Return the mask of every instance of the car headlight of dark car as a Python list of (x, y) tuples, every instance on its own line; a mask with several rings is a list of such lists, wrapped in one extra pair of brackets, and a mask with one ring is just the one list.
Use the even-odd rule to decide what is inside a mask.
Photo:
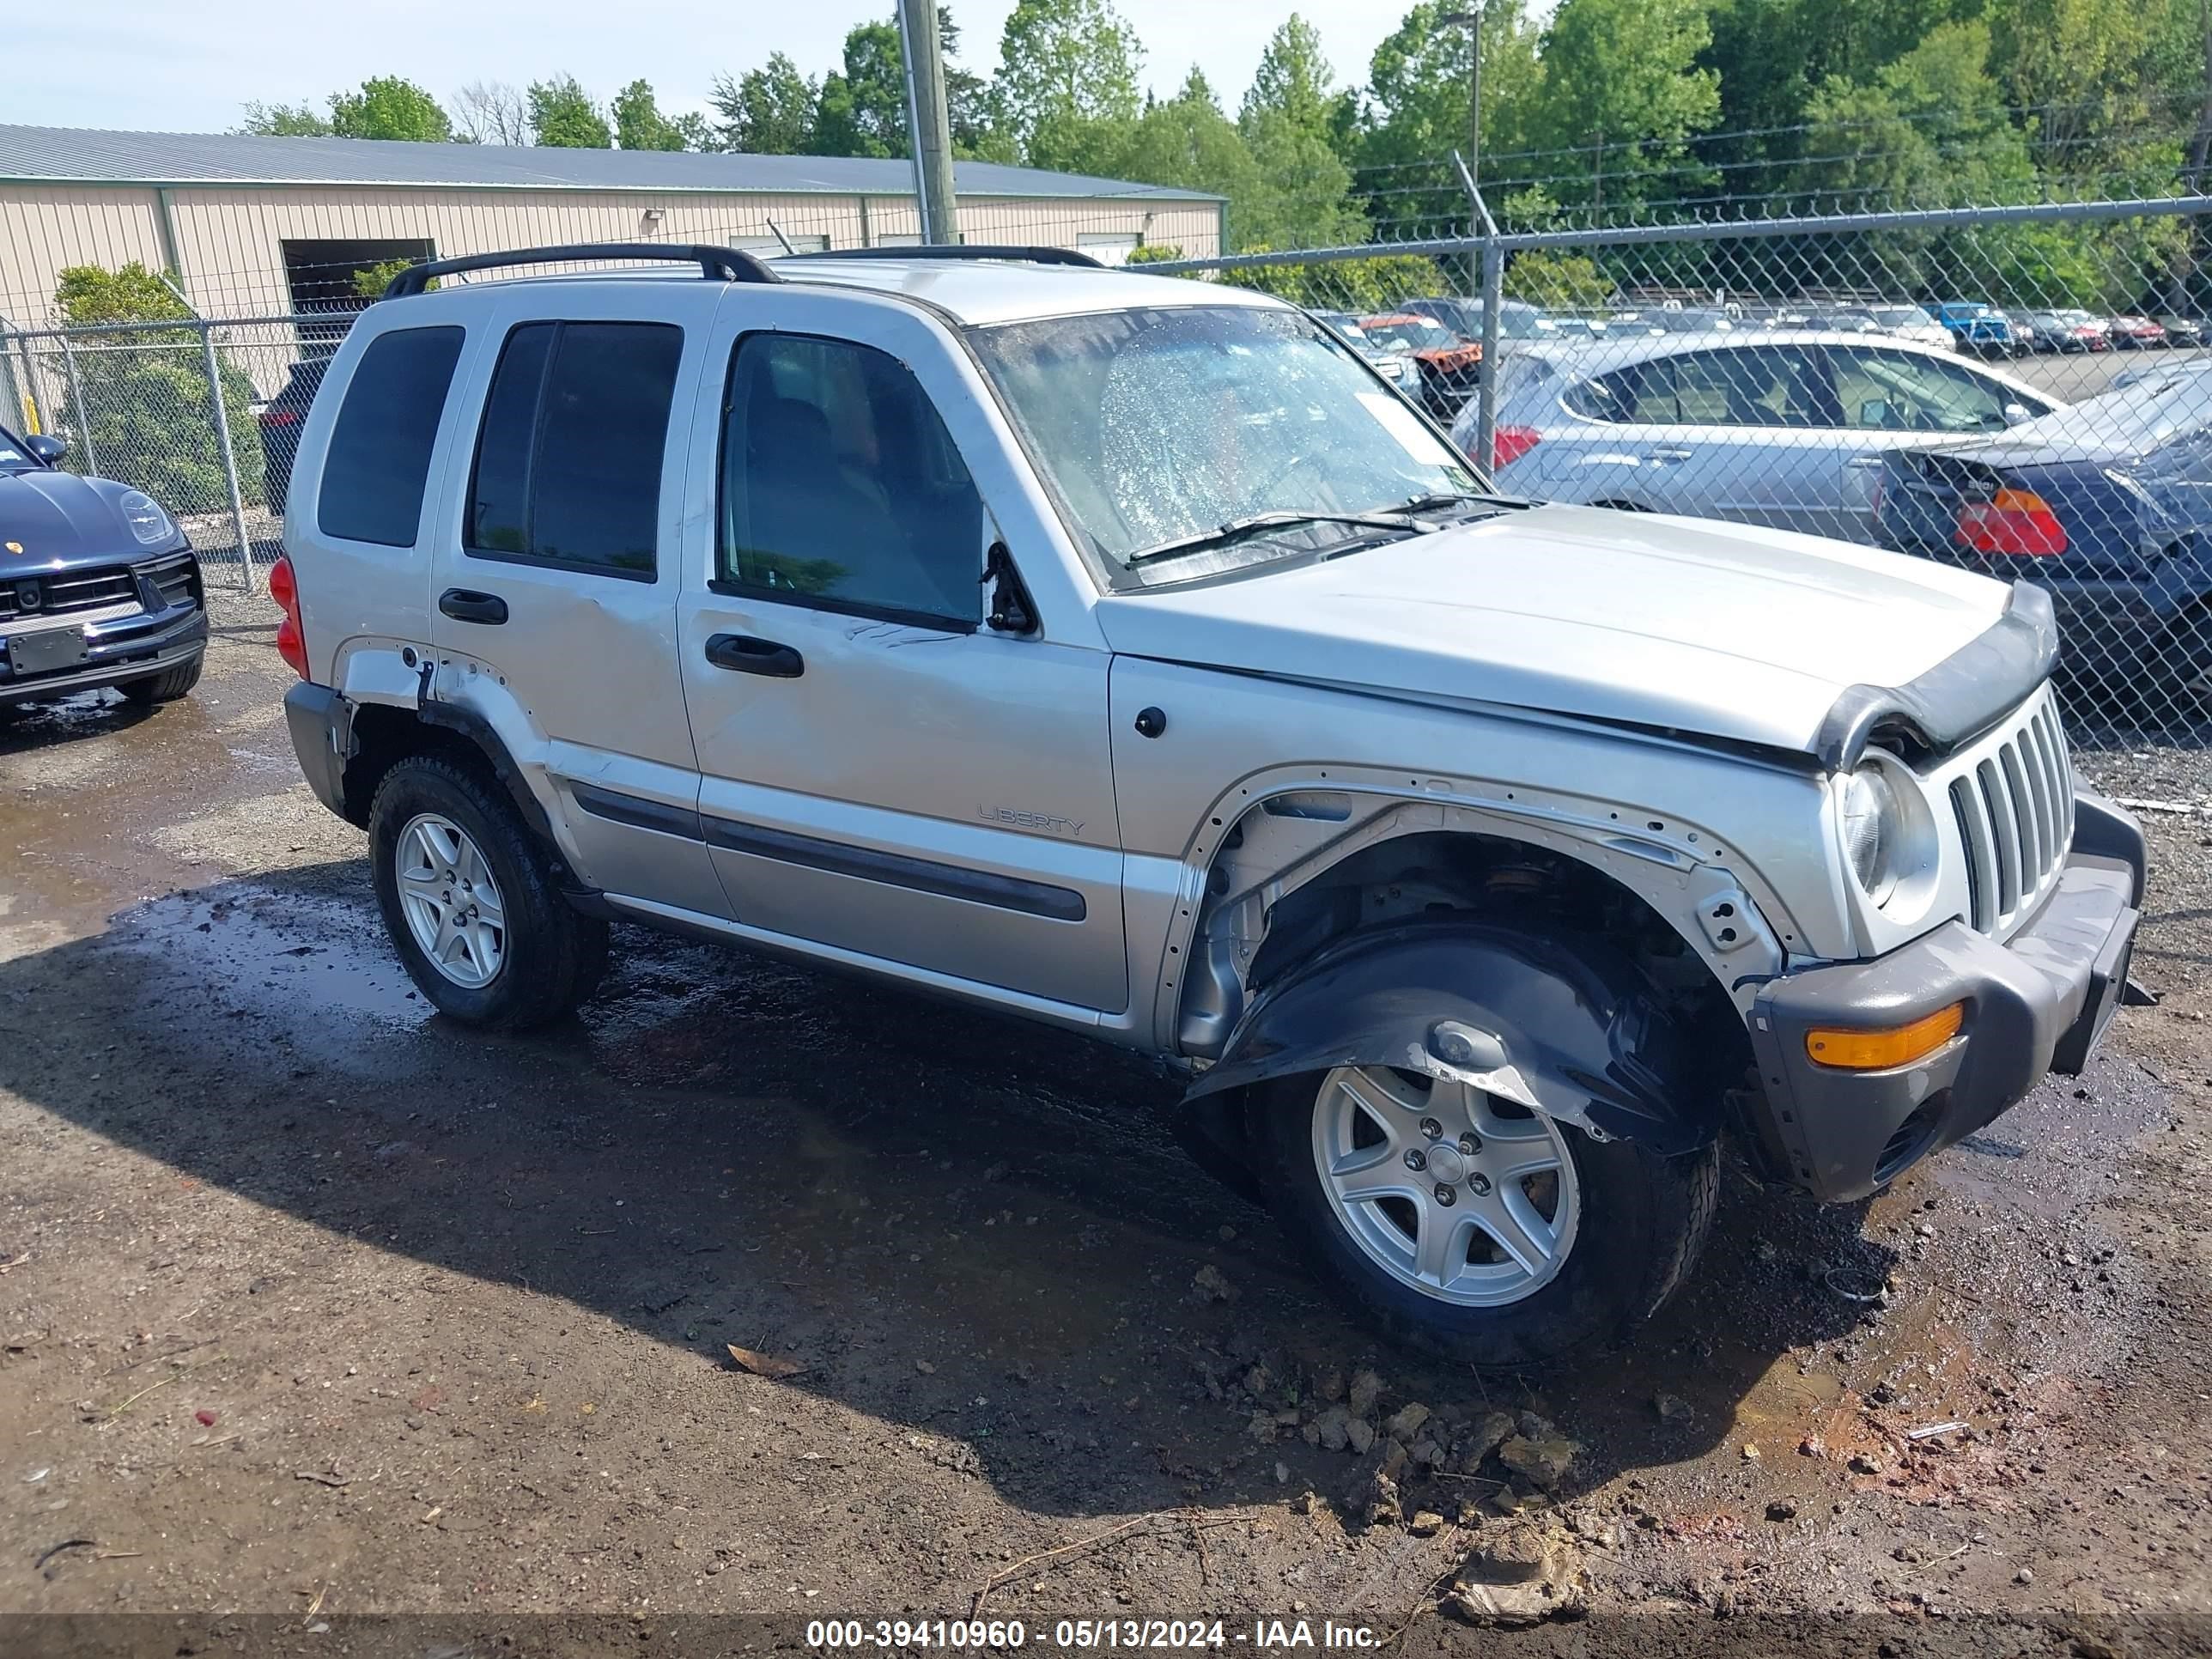
[(131, 490), (119, 498), (118, 507), (136, 539), (143, 545), (153, 546), (173, 538), (177, 532), (176, 526), (163, 508), (149, 496), (141, 491)]

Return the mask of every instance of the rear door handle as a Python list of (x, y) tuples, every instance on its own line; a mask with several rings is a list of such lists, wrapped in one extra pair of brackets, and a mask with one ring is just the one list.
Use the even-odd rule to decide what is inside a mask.
[(804, 673), (803, 656), (793, 647), (756, 636), (720, 633), (708, 638), (704, 653), (709, 663), (720, 668), (778, 678), (797, 678)]
[(442, 614), (454, 620), (491, 625), (502, 624), (507, 621), (509, 613), (507, 601), (496, 595), (473, 590), (450, 588), (441, 594), (438, 604)]

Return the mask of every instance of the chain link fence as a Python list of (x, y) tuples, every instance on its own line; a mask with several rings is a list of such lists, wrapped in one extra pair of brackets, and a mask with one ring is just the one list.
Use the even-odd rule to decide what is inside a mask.
[(144, 491), (179, 519), (212, 576), (228, 566), (240, 586), (252, 586), (278, 553), (292, 453), (320, 370), (351, 324), (349, 313), (318, 315), (105, 325), (0, 331), (0, 418), (24, 433), (47, 433), (68, 441), (63, 465), (75, 471), (117, 480)]
[[(2060, 694), (2077, 744), (2203, 744), (2212, 726), (2212, 276), (2195, 263), (2212, 221), (2212, 197), (1716, 222), (1559, 227), (1345, 247), (1132, 263), (1134, 269), (1264, 289), (1303, 304), (1337, 327), (1515, 493), (1545, 500), (1755, 523), (2045, 586), (2064, 629)], [(143, 488), (180, 519), (213, 574), (251, 588), (280, 548), (283, 500), (301, 423), (353, 313), (342, 306), (323, 313), (0, 331), (0, 404), (9, 424), (68, 439), (67, 465)]]
[(2076, 743), (2113, 747), (2136, 740), (2202, 744), (2212, 725), (2212, 331), (2195, 264), (2212, 198), (2179, 198), (1554, 229), (1146, 264), (1143, 269), (1267, 289), (1303, 304), (1341, 331), (1516, 494), (1542, 500), (1737, 521), (1830, 538), (2047, 588), (2063, 623), (2060, 694)]

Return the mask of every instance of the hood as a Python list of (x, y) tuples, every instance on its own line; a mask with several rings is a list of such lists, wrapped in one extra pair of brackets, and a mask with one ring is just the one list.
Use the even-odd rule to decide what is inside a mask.
[[(46, 569), (136, 561), (155, 555), (166, 543), (148, 546), (137, 541), (117, 504), (128, 487), (106, 480), (88, 480), (66, 471), (42, 470), (21, 473), (0, 472), (0, 577), (15, 569)], [(9, 542), (21, 544), (20, 555), (6, 550)]]
[(1818, 750), (1824, 724), (1850, 687), (1904, 687), (1986, 633), (2006, 614), (2010, 592), (1999, 581), (1905, 556), (1741, 525), (1556, 505), (1515, 512), (1312, 564), (1185, 587), (1107, 596), (1098, 608), (1104, 635), (1117, 653), (1407, 696), (1473, 701), (1651, 726), (1807, 753)]

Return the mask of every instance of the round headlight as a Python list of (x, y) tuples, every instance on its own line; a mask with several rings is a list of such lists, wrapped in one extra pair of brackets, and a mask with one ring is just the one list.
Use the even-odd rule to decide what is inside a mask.
[(167, 539), (174, 534), (174, 528), (166, 512), (143, 492), (131, 490), (119, 499), (118, 508), (135, 537), (142, 544), (151, 545)]
[(1896, 852), (1905, 813), (1887, 770), (1878, 763), (1868, 763), (1856, 769), (1843, 781), (1840, 818), (1845, 854), (1861, 886), (1877, 904), (1882, 902), (1897, 882)]

